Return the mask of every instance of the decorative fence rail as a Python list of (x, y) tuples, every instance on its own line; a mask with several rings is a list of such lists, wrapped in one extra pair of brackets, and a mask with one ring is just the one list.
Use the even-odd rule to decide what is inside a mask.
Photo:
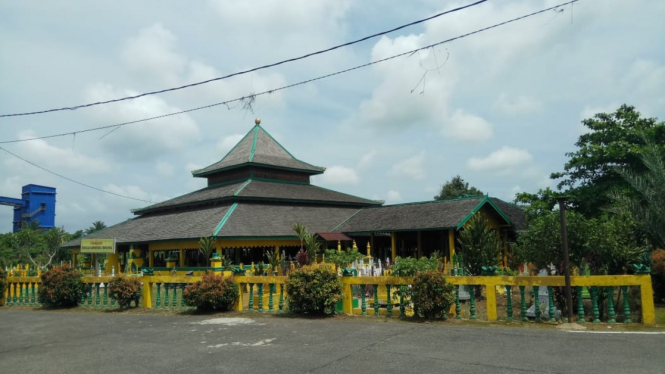
[[(475, 292), (476, 287), (485, 287), (487, 321), (498, 321), (497, 290), (505, 290), (506, 298), (505, 319), (509, 321), (518, 318), (523, 321), (527, 320), (527, 306), (533, 291), (535, 308), (535, 321), (540, 320), (539, 293), (541, 287), (547, 287), (548, 293), (549, 317), (552, 321), (555, 314), (552, 287), (561, 287), (565, 284), (563, 276), (449, 276), (445, 280), (455, 287), (455, 299), (454, 314), (457, 319), (463, 318), (460, 297), (460, 286), (469, 288), (468, 319), (476, 319)], [(625, 323), (631, 323), (631, 306), (634, 310), (638, 305), (629, 305), (628, 287), (640, 287), (641, 322), (648, 325), (656, 323), (651, 280), (648, 274), (634, 275), (596, 276), (571, 276), (571, 283), (577, 296), (577, 304), (574, 308), (577, 321), (600, 322), (599, 297), (601, 291), (612, 296), (615, 288), (620, 288), (624, 296), (622, 305), (614, 305), (613, 298), (607, 298), (607, 322), (614, 323), (619, 315)], [(410, 301), (404, 299), (404, 293), (395, 291), (413, 284), (413, 277), (382, 276), (378, 277), (350, 277), (341, 277), (343, 285), (343, 298), (340, 309), (345, 313), (367, 315), (369, 310), (375, 316), (383, 315), (404, 317), (408, 312)], [(248, 310), (262, 312), (283, 312), (288, 306), (286, 295), (286, 276), (235, 276), (241, 291), (235, 307), (237, 311)], [(185, 286), (201, 279), (197, 276), (142, 276), (141, 280), (143, 284), (142, 295), (139, 305), (144, 308), (189, 310), (182, 299)], [(9, 277), (4, 297), (8, 306), (18, 305), (31, 306), (41, 305), (38, 297), (41, 280), (37, 277)], [(82, 277), (86, 289), (80, 303), (82, 307), (97, 308), (115, 307), (115, 301), (108, 296), (107, 287), (112, 277)], [(582, 287), (590, 288), (592, 308), (589, 315), (585, 314), (582, 298)], [(519, 317), (515, 312), (512, 302), (513, 292), (519, 292)], [(357, 291), (358, 297), (354, 298), (354, 287)]]

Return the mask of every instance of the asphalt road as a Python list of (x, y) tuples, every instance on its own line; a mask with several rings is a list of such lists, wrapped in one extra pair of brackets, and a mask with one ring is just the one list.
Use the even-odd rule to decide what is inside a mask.
[(561, 331), (505, 327), (501, 328), (419, 323), (377, 322), (355, 318), (306, 319), (271, 316), (266, 317), (248, 313), (225, 316), (183, 316), (135, 315), (120, 313), (82, 313), (1, 309), (0, 314), (0, 373), (161, 373), (364, 373), (665, 373), (665, 335), (573, 333)]

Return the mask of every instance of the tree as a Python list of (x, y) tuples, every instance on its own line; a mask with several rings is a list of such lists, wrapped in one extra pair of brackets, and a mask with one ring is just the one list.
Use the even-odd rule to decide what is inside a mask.
[(634, 167), (615, 168), (615, 170), (629, 185), (637, 193), (633, 194), (625, 194), (617, 190), (611, 192), (609, 196), (614, 203), (612, 211), (622, 214), (630, 214), (637, 222), (639, 227), (647, 236), (652, 245), (657, 248), (665, 248), (665, 151), (657, 146), (654, 142), (645, 135), (644, 140), (646, 148), (640, 156), (641, 168), (645, 171), (641, 173)]
[(301, 223), (295, 223), (293, 229), (295, 231), (296, 235), (299, 239), (301, 244), (301, 249), (299, 250), (303, 251), (304, 249), (304, 244), (307, 233), (307, 230), (305, 226)]
[(501, 241), (497, 233), (491, 228), (487, 219), (476, 213), (468, 222), (460, 232), (458, 241), (461, 247), (462, 256), (464, 265), (472, 275), (481, 275), (483, 266), (493, 266), (498, 264), (501, 251)]
[(560, 180), (557, 187), (567, 195), (573, 209), (586, 215), (597, 217), (602, 213), (602, 209), (608, 207), (610, 202), (609, 192), (618, 189), (623, 194), (631, 196), (636, 193), (634, 189), (617, 171), (617, 167), (632, 167), (639, 173), (645, 171), (639, 159), (646, 148), (643, 133), (661, 147), (665, 147), (665, 123), (658, 123), (656, 118), (642, 118), (635, 108), (624, 104), (614, 113), (598, 113), (592, 118), (581, 121), (590, 132), (581, 135), (576, 143), (577, 151), (566, 153), (569, 158), (564, 167), (564, 171), (551, 174), (550, 178)]
[(564, 194), (553, 191), (549, 188), (541, 189), (535, 194), (524, 192), (516, 194), (514, 202), (524, 209), (523, 210), (526, 216), (527, 222), (530, 222), (543, 215), (546, 215), (552, 212), (557, 203), (557, 198)]
[(442, 186), (439, 194), (433, 198), (436, 200), (440, 200), (451, 199), (457, 198), (463, 195), (483, 195), (483, 192), (473, 186), (469, 187), (469, 183), (464, 181), (460, 176), (461, 175), (457, 175)]
[(215, 241), (214, 237), (201, 237), (199, 243), (199, 252), (205, 257), (206, 261), (206, 266), (209, 267), (210, 265), (210, 259), (212, 255), (215, 250)]
[(101, 221), (94, 221), (92, 224), (92, 226), (85, 230), (85, 234), (88, 235), (106, 228), (107, 226)]

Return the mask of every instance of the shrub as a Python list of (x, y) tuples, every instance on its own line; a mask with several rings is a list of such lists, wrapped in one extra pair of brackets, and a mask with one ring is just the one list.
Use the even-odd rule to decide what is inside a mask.
[(665, 302), (665, 249), (660, 249), (654, 251), (651, 256), (651, 272), (653, 288), (655, 296), (655, 299), (657, 303)]
[(6, 289), (7, 281), (7, 274), (4, 270), (0, 268), (0, 299), (4, 297), (4, 293)]
[(443, 274), (436, 271), (427, 271), (416, 274), (412, 290), (412, 301), (414, 305), (414, 310), (421, 316), (429, 319), (440, 318), (446, 319), (448, 311), (455, 300), (454, 295), (454, 287), (446, 282)]
[(317, 267), (305, 266), (289, 274), (286, 284), (290, 310), (295, 313), (326, 314), (334, 313), (336, 304), (341, 297), (342, 289), (342, 284), (335, 271), (326, 267)]
[(39, 295), (40, 301), (44, 306), (51, 307), (71, 307), (76, 306), (83, 295), (84, 291), (84, 285), (81, 279), (81, 274), (77, 271), (66, 265), (61, 267), (54, 267), (41, 275), (42, 282), (39, 287)]
[(134, 301), (134, 306), (138, 308), (142, 289), (142, 285), (139, 279), (135, 277), (126, 277), (123, 276), (119, 277), (115, 277), (109, 282), (108, 287), (109, 296), (117, 301), (120, 308), (123, 309), (131, 306), (131, 302)]
[(239, 294), (239, 288), (237, 283), (231, 278), (224, 278), (218, 275), (204, 275), (202, 280), (187, 286), (183, 293), (183, 297), (186, 304), (190, 306), (195, 306), (198, 310), (211, 311), (215, 310), (224, 311), (232, 309), (233, 305)]

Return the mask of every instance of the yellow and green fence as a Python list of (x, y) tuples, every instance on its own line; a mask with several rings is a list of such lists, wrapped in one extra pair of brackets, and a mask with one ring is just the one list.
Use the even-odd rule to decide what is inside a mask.
[[(477, 319), (475, 289), (481, 286), (485, 291), (487, 321), (498, 321), (497, 291), (506, 294), (505, 314), (501, 310), (501, 316), (508, 321), (519, 319), (523, 321), (528, 320), (526, 309), (532, 294), (536, 321), (540, 320), (539, 293), (542, 286), (548, 289), (549, 305), (548, 315), (552, 318), (555, 314), (552, 288), (565, 285), (564, 276), (448, 276), (445, 280), (455, 287), (455, 304), (451, 311), (455, 318)], [(648, 325), (656, 323), (651, 281), (649, 274), (631, 275), (583, 276), (571, 276), (571, 284), (577, 296), (577, 305), (573, 306), (577, 322), (601, 322), (599, 310), (600, 294), (612, 295), (618, 287), (624, 295), (622, 305), (614, 305), (612, 296), (607, 298), (607, 310), (605, 322), (613, 323), (620, 319), (627, 324), (632, 322), (631, 313), (639, 308), (641, 312), (641, 322)], [(341, 277), (343, 288), (341, 311), (347, 314), (405, 317), (408, 313), (410, 301), (404, 298), (404, 292), (396, 292), (413, 284), (413, 277), (400, 277), (390, 276), (368, 277)], [(288, 300), (286, 296), (286, 276), (241, 276), (234, 277), (241, 290), (235, 309), (271, 313), (279, 313), (288, 309)], [(175, 310), (190, 309), (183, 301), (183, 291), (187, 285), (200, 280), (201, 276), (165, 275), (140, 277), (143, 284), (140, 306), (144, 308)], [(39, 299), (39, 286), (41, 282), (40, 277), (8, 277), (4, 297), (6, 306), (41, 306)], [(97, 277), (84, 276), (85, 291), (79, 306), (91, 308), (112, 308), (116, 306), (114, 300), (108, 296), (107, 288), (112, 276)], [(469, 288), (468, 313), (462, 313), (459, 293), (461, 285)], [(589, 288), (591, 296), (591, 312), (586, 315), (582, 295), (583, 287)], [(628, 296), (629, 288), (639, 288), (639, 305), (631, 305)], [(519, 305), (512, 305), (512, 296), (519, 292)], [(356, 298), (353, 293), (354, 288), (359, 291)]]

